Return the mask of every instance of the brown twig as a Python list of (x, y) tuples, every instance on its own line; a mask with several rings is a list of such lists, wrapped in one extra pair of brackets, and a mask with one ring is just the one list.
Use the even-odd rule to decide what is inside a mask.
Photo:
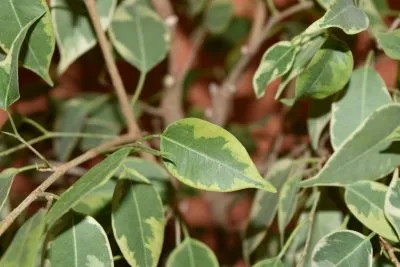
[(128, 134), (119, 137), (109, 142), (103, 144), (96, 148), (89, 150), (83, 154), (68, 162), (62, 165), (55, 167), (52, 175), (51, 175), (41, 184), (33, 191), (1, 222), (0, 227), (0, 236), (4, 233), (20, 214), (33, 202), (39, 197), (42, 196), (46, 189), (48, 188), (56, 181), (61, 177), (70, 169), (83, 163), (84, 162), (89, 160), (114, 147), (128, 143), (137, 140), (137, 136), (132, 134)]
[(90, 17), (99, 42), (100, 47), (107, 67), (107, 69), (116, 92), (120, 105), (121, 111), (125, 118), (127, 122), (129, 132), (137, 137), (141, 136), (140, 135), (140, 129), (135, 119), (133, 114), (133, 110), (131, 106), (125, 89), (123, 83), (122, 79), (119, 73), (112, 54), (112, 49), (110, 44), (102, 28), (99, 15), (98, 16), (95, 0), (84, 0)]
[(247, 46), (242, 56), (239, 60), (235, 67), (224, 81), (218, 90), (211, 90), (213, 107), (212, 118), (213, 122), (220, 125), (225, 125), (232, 107), (232, 103), (233, 97), (237, 89), (237, 84), (241, 77), (245, 69), (261, 47), (261, 46), (271, 35), (271, 30), (281, 21), (295, 14), (313, 7), (313, 2), (309, 1), (305, 2), (301, 2), (271, 17), (263, 28), (262, 33), (252, 44), (252, 46)]
[(380, 236), (379, 237), (380, 243), (383, 248), (385, 249), (388, 254), (390, 259), (392, 262), (396, 267), (400, 267), (400, 263), (396, 256), (393, 248), (385, 239)]

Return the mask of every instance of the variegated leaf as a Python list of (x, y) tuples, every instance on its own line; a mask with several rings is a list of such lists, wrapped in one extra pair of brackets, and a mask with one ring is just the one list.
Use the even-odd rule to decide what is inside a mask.
[(384, 211), (385, 197), (388, 187), (380, 183), (369, 181), (362, 181), (350, 185), (346, 187), (345, 198), (345, 203), (354, 216), (367, 227), (378, 234), (394, 242), (399, 242), (398, 238), (385, 217)]
[(368, 66), (364, 66), (354, 71), (346, 90), (337, 96), (336, 100), (333, 104), (332, 111), (332, 118), (330, 132), (332, 146), (336, 149), (347, 139), (360, 124), (378, 108), (391, 103), (392, 101), (384, 82), (378, 73)]
[(397, 233), (397, 237), (400, 238), (400, 189), (399, 172), (397, 168), (393, 175), (393, 177), (385, 197), (384, 212), (386, 216), (386, 217), (391, 224), (393, 228), (396, 232)]
[(112, 202), (112, 225), (114, 236), (123, 255), (126, 260), (131, 266), (146, 267), (157, 266), (163, 245), (165, 221), (163, 213), (163, 208), (161, 200), (151, 184), (137, 183), (131, 180), (125, 179), (120, 179), (115, 190)]
[(370, 115), (346, 140), (336, 151), (317, 175), (310, 179), (304, 181), (300, 184), (305, 187), (321, 185), (334, 186), (341, 186), (364, 180), (376, 180), (392, 172), (400, 163), (400, 146), (399, 142), (393, 142), (388, 138), (400, 126), (400, 105), (396, 104), (390, 104), (380, 108)]
[(168, 126), (161, 136), (161, 151), (164, 157), (163, 161), (170, 173), (182, 182), (193, 187), (204, 190), (225, 192), (238, 190), (246, 188), (258, 188), (272, 192), (276, 191), (274, 187), (267, 181), (262, 178), (247, 152), (238, 140), (229, 132), (218, 126), (202, 120), (194, 118), (189, 118), (180, 120)]

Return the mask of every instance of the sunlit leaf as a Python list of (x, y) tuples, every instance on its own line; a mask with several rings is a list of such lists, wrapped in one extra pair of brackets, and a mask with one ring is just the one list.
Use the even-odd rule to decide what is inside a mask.
[(47, 217), (47, 223), (50, 225), (54, 224), (59, 218), (67, 212), (99, 186), (103, 185), (106, 181), (110, 179), (122, 163), (125, 158), (129, 155), (131, 148), (121, 148), (109, 156), (104, 160), (92, 168), (76, 182), (66, 191), (61, 196), (48, 212)]
[(45, 220), (45, 211), (42, 209), (40, 209), (20, 227), (13, 239), (12, 242), (2, 256), (0, 262), (0, 266), (15, 267), (21, 267), (36, 266), (37, 262), (40, 262), (42, 245), (44, 240)]
[(161, 136), (161, 151), (164, 156), (164, 163), (170, 173), (182, 182), (193, 187), (204, 190), (225, 192), (238, 190), (246, 188), (260, 188), (272, 192), (276, 191), (270, 183), (263, 179), (245, 149), (235, 137), (221, 127), (199, 119), (191, 118), (180, 120), (168, 126)]
[(369, 238), (366, 237), (355, 231), (344, 230), (332, 233), (326, 236), (319, 241), (315, 247), (312, 258), (312, 267), (339, 267), (358, 266), (371, 267), (373, 258), (372, 257), (373, 250)]
[(369, 181), (362, 181), (350, 185), (346, 187), (345, 196), (345, 201), (347, 206), (354, 216), (367, 227), (378, 234), (392, 241), (399, 242), (398, 238), (385, 217), (384, 211), (385, 195), (388, 187), (380, 183)]
[(331, 133), (331, 140), (332, 146), (336, 149), (347, 139), (360, 124), (378, 108), (392, 102), (389, 94), (383, 80), (376, 71), (368, 66), (364, 66), (354, 71), (346, 90), (337, 96), (336, 100), (333, 104), (332, 111), (332, 120), (330, 129)]
[(364, 180), (376, 180), (392, 172), (400, 163), (400, 144), (387, 139), (397, 128), (400, 124), (400, 105), (396, 104), (390, 104), (380, 108), (370, 115), (344, 142), (329, 159), (325, 165), (317, 175), (312, 178), (301, 182), (304, 187), (320, 185), (337, 186), (341, 186)]
[(398, 239), (400, 236), (400, 190), (399, 173), (397, 168), (393, 175), (393, 177), (385, 197), (384, 212), (386, 216), (386, 217), (393, 227), (397, 234)]
[(55, 40), (49, 10), (45, 0), (11, 0), (9, 1), (2, 1), (0, 12), (0, 32), (3, 33), (0, 37), (0, 46), (5, 52), (9, 53), (13, 42), (17, 37), (17, 36), (27, 24), (35, 18), (41, 17), (39, 21), (34, 26), (32, 30), (29, 34), (29, 39), (27, 44), (24, 48), (23, 56), (18, 59), (22, 62), (24, 66), (41, 76), (48, 84), (52, 85), (52, 81), (49, 75), (49, 69), (55, 46)]
[(194, 239), (188, 237), (178, 246), (173, 250), (168, 259), (166, 266), (169, 267), (197, 267), (200, 262), (202, 266), (213, 267), (218, 267), (219, 265), (216, 257), (210, 248), (209, 248), (204, 244)]
[(0, 174), (0, 210), (2, 209), (8, 198), (9, 193), (11, 188), (12, 183), (14, 178), (18, 172), (18, 169), (12, 168), (11, 168), (3, 170)]
[(327, 97), (341, 90), (346, 84), (350, 78), (353, 66), (353, 59), (352, 54), (346, 44), (339, 40), (330, 37), (324, 44), (319, 51), (315, 54), (306, 70), (299, 75), (296, 82), (296, 98), (309, 97), (320, 99)]
[(265, 93), (266, 88), (272, 81), (288, 72), (291, 68), (296, 56), (297, 47), (290, 42), (286, 41), (282, 41), (277, 43), (268, 49), (264, 54), (262, 58), (259, 66), (253, 78), (253, 87), (258, 98), (262, 97)]
[(117, 7), (109, 32), (112, 42), (117, 50), (125, 60), (143, 72), (147, 72), (160, 62), (165, 58), (169, 48), (170, 37), (167, 27), (161, 18), (156, 13), (146, 6), (135, 3), (135, 1), (126, 1)]
[(115, 190), (112, 203), (112, 225), (115, 238), (124, 257), (131, 266), (157, 266), (163, 244), (165, 219), (164, 219), (162, 202), (152, 185), (141, 183), (137, 183), (131, 180), (125, 179), (120, 179)]
[(215, 0), (211, 2), (206, 11), (204, 20), (205, 26), (210, 32), (215, 34), (219, 34), (225, 31), (228, 27), (233, 17), (234, 13), (232, 2), (228, 0)]
[(398, 44), (400, 43), (400, 29), (399, 29), (389, 32), (384, 32), (376, 31), (375, 34), (379, 45), (384, 51), (386, 55), (394, 59), (399, 60), (400, 60), (400, 48)]
[(96, 220), (89, 216), (83, 217), (71, 212), (64, 217), (52, 230), (49, 246), (49, 261), (52, 266), (62, 267), (81, 266), (95, 266), (110, 267), (114, 266), (111, 248), (107, 238), (107, 234), (102, 227)]
[[(83, 1), (71, 0), (51, 0), (52, 12), (52, 18), (58, 46), (61, 58), (58, 68), (59, 72), (62, 73), (77, 59), (96, 45), (97, 39), (87, 12), (86, 7)], [(98, 12), (103, 30), (106, 30), (110, 23), (116, 7), (116, 0), (100, 0), (96, 2), (97, 12)]]

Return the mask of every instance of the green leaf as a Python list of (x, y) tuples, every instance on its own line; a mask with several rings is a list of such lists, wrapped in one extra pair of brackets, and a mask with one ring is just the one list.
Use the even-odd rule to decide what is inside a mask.
[(49, 246), (49, 261), (52, 266), (62, 267), (81, 266), (95, 266), (110, 267), (114, 266), (111, 248), (106, 233), (99, 223), (93, 218), (89, 216), (83, 217), (71, 212), (64, 217), (52, 230)]
[(399, 47), (400, 39), (400, 29), (399, 29), (389, 32), (385, 32), (375, 31), (375, 33), (378, 43), (379, 47), (381, 47), (384, 51), (386, 55), (396, 60), (400, 60), (400, 45)]
[(66, 191), (64, 192), (50, 210), (47, 216), (47, 223), (51, 226), (63, 215), (67, 212), (99, 186), (100, 186), (110, 179), (131, 151), (131, 148), (121, 148), (109, 156), (104, 160), (92, 168), (76, 182)]
[(318, 50), (319, 50), (326, 40), (326, 37), (322, 35), (318, 35), (303, 43), (302, 43), (301, 47), (297, 53), (295, 59), (289, 72), (282, 76), (280, 85), (279, 86), (277, 92), (275, 96), (275, 100), (279, 99), (284, 90), (291, 80), (303, 72), (307, 65)]
[(386, 216), (386, 217), (393, 227), (397, 234), (397, 237), (400, 237), (400, 189), (399, 174), (398, 169), (396, 169), (393, 175), (393, 177), (385, 197), (384, 212)]
[(325, 9), (329, 9), (331, 5), (336, 1), (334, 0), (316, 0), (318, 3), (319, 4)]
[(243, 252), (246, 258), (248, 259), (250, 255), (260, 244), (266, 235), (267, 231), (273, 220), (277, 211), (278, 201), (279, 195), (283, 185), (288, 178), (293, 165), (293, 161), (289, 159), (283, 159), (274, 164), (271, 168), (266, 177), (267, 180), (276, 188), (277, 192), (276, 194), (271, 194), (261, 190), (257, 190), (251, 209), (248, 223), (246, 227), (245, 234), (243, 240)]
[(353, 59), (352, 54), (346, 44), (339, 40), (330, 37), (324, 44), (320, 50), (316, 53), (305, 71), (300, 74), (296, 82), (296, 98), (298, 99), (306, 96), (319, 99), (327, 97), (341, 90), (346, 84), (350, 78), (353, 67)]
[(356, 266), (371, 267), (373, 259), (372, 256), (373, 250), (369, 238), (366, 237), (357, 232), (348, 230), (333, 232), (320, 240), (313, 251), (312, 264), (313, 267), (341, 267)]
[(2, 32), (0, 39), (0, 46), (5, 52), (9, 53), (13, 42), (25, 26), (35, 18), (41, 17), (39, 21), (34, 26), (32, 30), (29, 34), (29, 40), (26, 46), (24, 46), (23, 53), (24, 56), (19, 59), (23, 64), (23, 66), (38, 74), (41, 77), (49, 84), (53, 84), (49, 75), (49, 69), (55, 46), (55, 40), (49, 11), (45, 0), (24, 0), (14, 1), (10, 0), (8, 1), (3, 1), (0, 11), (0, 32)]
[(187, 0), (186, 2), (189, 15), (191, 16), (195, 16), (197, 15), (204, 9), (206, 1), (204, 0)]
[(289, 223), (293, 216), (296, 210), (297, 202), (297, 194), (302, 176), (303, 175), (295, 174), (287, 180), (286, 180), (282, 187), (279, 195), (278, 206), (278, 228), (281, 235), (284, 235), (284, 231), (286, 227)]
[(392, 172), (400, 163), (400, 142), (392, 142), (387, 139), (400, 124), (400, 105), (396, 104), (390, 104), (380, 108), (373, 113), (356, 129), (336, 151), (317, 175), (310, 179), (303, 181), (301, 185), (305, 187), (320, 185), (337, 186), (341, 186), (353, 183), (362, 180), (376, 180)]
[(211, 33), (216, 34), (220, 34), (224, 32), (228, 27), (233, 17), (234, 13), (232, 2), (228, 0), (213, 0), (207, 9), (205, 14), (204, 21), (205, 26)]
[(252, 267), (285, 267), (279, 257), (275, 257), (275, 258), (266, 259), (258, 262)]
[(143, 72), (147, 72), (163, 60), (166, 56), (169, 49), (170, 38), (168, 29), (160, 17), (155, 12), (143, 5), (137, 4), (133, 1), (124, 1), (117, 9), (115, 14), (109, 31), (112, 43), (125, 60)]
[[(52, 19), (58, 46), (60, 53), (60, 61), (58, 66), (58, 70), (61, 75), (73, 62), (96, 45), (97, 41), (96, 35), (94, 31), (89, 17), (87, 13), (86, 7), (83, 1), (75, 0), (51, 0), (52, 12)], [(96, 0), (96, 6), (103, 30), (107, 29), (110, 23), (116, 7), (116, 0)]]
[[(387, 27), (374, 1), (375, 0), (360, 0), (359, 3), (360, 8), (366, 13), (369, 19), (369, 23), (373, 30), (387, 30)], [(381, 0), (382, 3), (385, 0)]]
[(204, 244), (194, 239), (188, 237), (180, 244), (174, 249), (167, 260), (166, 267), (195, 267), (201, 264), (201, 266), (214, 267), (218, 267), (219, 265), (216, 257), (212, 251)]
[(5, 252), (2, 256), (0, 262), (0, 266), (15, 267), (21, 267), (36, 266), (37, 262), (40, 261), (41, 255), (41, 250), (44, 239), (45, 221), (44, 222), (45, 215), (45, 211), (42, 209), (40, 209), (20, 227), (18, 231), (10, 244)]
[(332, 107), (332, 120), (330, 130), (331, 142), (334, 149), (337, 149), (354, 131), (360, 124), (378, 108), (392, 102), (391, 98), (383, 80), (377, 72), (368, 66), (364, 66), (354, 71), (346, 90), (338, 96)]
[(321, 135), (323, 131), (328, 124), (331, 118), (331, 112), (332, 98), (326, 98), (321, 100), (316, 99), (312, 99), (311, 102), (308, 113), (307, 125), (309, 136), (311, 140), (311, 145), (314, 150), (318, 148)]
[(272, 81), (288, 72), (291, 68), (294, 62), (296, 55), (297, 47), (290, 42), (286, 41), (282, 41), (275, 44), (266, 51), (263, 56), (260, 64), (256, 72), (253, 77), (253, 87), (255, 91), (257, 98), (261, 98), (265, 93), (266, 88)]
[[(16, 36), (9, 48), (8, 53), (4, 60), (0, 62), (0, 108), (6, 109), (20, 98), (19, 90), (18, 73), (18, 66), (20, 51), (22, 45), (25, 39), (26, 35), (28, 31), (31, 27), (39, 18), (43, 16), (43, 13), (29, 21), (21, 30)], [(3, 6), (0, 10), (0, 17), (1, 15), (1, 10), (5, 10)], [(3, 31), (2, 32), (9, 33), (9, 30)], [(5, 36), (9, 34), (1, 34)], [(0, 38), (0, 46), (2, 40)], [(2, 24), (0, 20), (0, 26)], [(1, 26), (0, 27), (1, 32)]]
[(345, 196), (345, 203), (353, 215), (362, 223), (371, 230), (384, 237), (392, 241), (399, 242), (398, 238), (385, 217), (384, 211), (385, 195), (387, 191), (387, 186), (376, 182), (368, 181), (360, 181), (346, 187)]
[(342, 29), (346, 34), (356, 34), (363, 31), (367, 29), (369, 25), (369, 20), (366, 14), (359, 8), (355, 4), (353, 0), (337, 0), (332, 2), (332, 4), (322, 18), (319, 19), (312, 24), (306, 31), (306, 33), (312, 33), (320, 31), (329, 28), (334, 27)]
[(152, 185), (140, 183), (136, 183), (131, 180), (120, 179), (115, 190), (112, 203), (112, 225), (115, 238), (124, 257), (131, 266), (143, 266), (148, 267), (157, 265), (161, 252), (163, 244), (165, 219), (164, 219), (162, 202)]
[(218, 126), (202, 120), (193, 118), (189, 118), (180, 120), (168, 126), (161, 136), (161, 151), (164, 156), (163, 162), (171, 174), (185, 184), (200, 189), (211, 191), (225, 192), (238, 190), (246, 188), (258, 188), (272, 192), (276, 191), (272, 185), (262, 178), (247, 152), (237, 139), (227, 131)]
[(0, 210), (2, 209), (8, 198), (9, 193), (11, 188), (12, 183), (14, 178), (18, 172), (18, 169), (13, 168), (9, 168), (4, 170), (0, 173)]

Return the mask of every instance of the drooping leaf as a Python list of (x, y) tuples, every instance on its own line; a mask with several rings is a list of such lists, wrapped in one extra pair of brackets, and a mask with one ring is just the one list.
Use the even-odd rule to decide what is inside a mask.
[(258, 188), (272, 192), (276, 191), (270, 183), (263, 179), (245, 149), (235, 137), (221, 127), (199, 119), (193, 118), (189, 118), (180, 120), (168, 126), (161, 136), (161, 151), (164, 156), (163, 162), (171, 174), (184, 183), (195, 188), (211, 191), (227, 192), (247, 188)]
[(324, 267), (328, 266), (333, 267), (362, 266), (367, 267), (371, 267), (373, 259), (372, 256), (373, 251), (372, 246), (368, 238), (355, 231), (343, 230), (329, 234), (320, 240), (313, 251), (312, 264), (313, 267)]
[(326, 98), (321, 100), (315, 99), (311, 100), (311, 102), (308, 113), (307, 125), (308, 127), (308, 133), (311, 140), (311, 146), (315, 151), (318, 147), (320, 138), (322, 133), (324, 129), (328, 124), (331, 118), (331, 112), (332, 98)]
[(281, 80), (282, 79), (275, 96), (275, 100), (279, 99), (284, 90), (291, 80), (303, 72), (307, 65), (315, 54), (321, 47), (326, 40), (326, 37), (322, 35), (318, 35), (301, 45), (301, 47), (297, 53), (295, 59), (289, 72), (282, 76)]
[(48, 212), (47, 217), (47, 223), (52, 226), (60, 217), (66, 213), (94, 190), (98, 187), (102, 185), (111, 178), (122, 163), (125, 158), (129, 155), (131, 148), (121, 148), (109, 156), (104, 160), (92, 168), (76, 182), (66, 191), (61, 196)]
[(332, 107), (332, 120), (330, 129), (331, 133), (331, 141), (333, 148), (337, 149), (367, 117), (371, 115), (378, 108), (392, 102), (389, 94), (383, 80), (376, 71), (368, 66), (364, 66), (354, 71), (346, 90), (338, 96)]
[(337, 186), (341, 186), (363, 180), (376, 180), (392, 172), (400, 163), (400, 147), (398, 142), (393, 142), (387, 139), (400, 124), (400, 105), (396, 104), (390, 104), (380, 108), (370, 115), (346, 140), (336, 151), (317, 175), (310, 179), (303, 181), (301, 185), (306, 187), (320, 185)]
[(100, 224), (93, 218), (89, 216), (84, 217), (71, 212), (64, 217), (58, 224), (56, 224), (51, 232), (51, 236), (49, 246), (49, 261), (52, 266), (67, 267), (76, 266), (95, 266), (110, 267), (114, 266), (111, 248), (106, 233)]
[(210, 248), (209, 248), (204, 244), (194, 239), (188, 237), (178, 246), (173, 250), (168, 259), (166, 265), (168, 267), (196, 267), (201, 263), (202, 266), (213, 267), (218, 267), (219, 265), (216, 257)]
[(346, 84), (350, 78), (353, 67), (353, 59), (352, 54), (347, 45), (339, 40), (330, 37), (324, 44), (319, 51), (315, 54), (306, 70), (299, 75), (296, 82), (296, 98), (309, 97), (320, 99), (327, 97), (341, 90)]
[(396, 60), (400, 60), (400, 49), (399, 45), (400, 41), (400, 29), (399, 29), (389, 32), (374, 31), (379, 45), (384, 51), (386, 55)]
[(254, 265), (252, 266), (255, 267), (285, 267), (280, 258), (276, 257), (274, 258), (266, 259), (258, 262)]
[(9, 168), (4, 170), (0, 173), (0, 210), (2, 209), (8, 198), (9, 193), (11, 188), (12, 183), (14, 178), (18, 172), (18, 169), (13, 168)]
[(206, 11), (204, 20), (205, 26), (211, 33), (215, 34), (219, 34), (224, 32), (228, 27), (233, 17), (234, 13), (232, 2), (228, 0), (215, 0), (211, 2)]
[(399, 173), (397, 168), (395, 172), (394, 172), (392, 180), (388, 189), (385, 197), (384, 212), (386, 216), (386, 217), (393, 227), (397, 234), (398, 239), (400, 236), (400, 190)]
[[(64, 72), (73, 62), (96, 45), (97, 41), (96, 35), (94, 31), (84, 3), (83, 1), (75, 0), (51, 0), (52, 12), (52, 19), (58, 46), (60, 53), (60, 61), (58, 68), (60, 74)], [(106, 30), (110, 23), (116, 7), (116, 0), (100, 0), (96, 2), (97, 13), (100, 17), (100, 19), (103, 30)]]
[(157, 266), (163, 245), (165, 220), (163, 214), (163, 208), (161, 200), (152, 185), (140, 183), (136, 183), (131, 180), (124, 179), (120, 179), (115, 190), (112, 203), (112, 225), (115, 238), (124, 257), (131, 266), (145, 266), (143, 267)]
[(343, 30), (346, 34), (356, 34), (363, 31), (367, 29), (369, 25), (369, 20), (367, 15), (359, 8), (355, 4), (353, 0), (337, 0), (333, 1), (326, 12), (323, 17), (314, 22), (306, 31), (306, 33), (311, 33), (319, 31), (325, 29), (333, 27), (339, 28)]
[(15, 267), (27, 267), (29, 266), (34, 267), (40, 259), (41, 255), (41, 248), (44, 240), (45, 220), (45, 211), (42, 209), (40, 209), (20, 227), (13, 239), (12, 243), (8, 247), (2, 256), (0, 262), (0, 266)]
[(160, 62), (165, 58), (169, 48), (170, 38), (168, 28), (162, 20), (156, 13), (146, 6), (135, 3), (135, 1), (125, 1), (117, 8), (109, 31), (112, 43), (125, 60), (143, 72), (147, 72)]
[(274, 218), (277, 210), (279, 194), (283, 185), (288, 178), (293, 165), (292, 160), (286, 159), (282, 159), (272, 166), (266, 177), (267, 180), (276, 188), (277, 192), (276, 194), (271, 194), (262, 190), (257, 190), (251, 209), (248, 223), (246, 227), (245, 234), (243, 240), (243, 251), (245, 258), (249, 258), (250, 255), (262, 241), (267, 234), (267, 230)]
[(286, 227), (289, 223), (293, 216), (296, 209), (297, 201), (297, 193), (302, 176), (298, 174), (294, 174), (289, 179), (285, 181), (279, 194), (278, 207), (278, 228), (281, 235), (283, 235)]
[[(19, 99), (20, 95), (19, 93), (18, 70), (18, 63), (20, 59), (20, 50), (23, 43), (30, 27), (39, 19), (43, 16), (43, 13), (39, 13), (39, 15), (30, 20), (24, 27), (21, 27), (21, 31), (19, 31), (15, 38), (12, 42), (9, 47), (8, 53), (4, 60), (0, 62), (0, 108), (5, 110), (12, 104)], [(0, 39), (0, 46), (2, 41), (6, 41)], [(3, 6), (0, 10), (4, 10)], [(2, 32), (10, 32), (2, 30)], [(4, 36), (9, 34), (1, 34)], [(3, 25), (7, 23), (4, 21)], [(0, 25), (2, 24), (0, 20)], [(1, 11), (0, 12), (1, 17)], [(1, 25), (0, 30), (1, 31)]]
[(367, 227), (383, 237), (395, 242), (399, 242), (398, 238), (385, 217), (384, 211), (385, 197), (388, 187), (380, 183), (369, 181), (360, 181), (346, 187), (345, 196), (345, 203), (354, 216)]
[(42, 78), (49, 84), (52, 85), (53, 83), (49, 75), (49, 69), (55, 46), (55, 40), (49, 10), (45, 0), (11, 0), (9, 1), (2, 1), (0, 12), (0, 32), (2, 32), (0, 39), (0, 46), (5, 52), (9, 53), (13, 42), (17, 37), (17, 36), (27, 24), (35, 18), (41, 17), (39, 21), (34, 26), (32, 30), (29, 34), (29, 39), (26, 46), (24, 46), (24, 55), (18, 59), (23, 63), (23, 66), (38, 74)]
[(286, 41), (282, 41), (277, 43), (268, 49), (264, 54), (261, 60), (261, 62), (253, 78), (253, 86), (255, 93), (258, 98), (262, 97), (265, 93), (266, 88), (272, 81), (288, 72), (291, 68), (295, 59), (297, 48), (293, 43)]

